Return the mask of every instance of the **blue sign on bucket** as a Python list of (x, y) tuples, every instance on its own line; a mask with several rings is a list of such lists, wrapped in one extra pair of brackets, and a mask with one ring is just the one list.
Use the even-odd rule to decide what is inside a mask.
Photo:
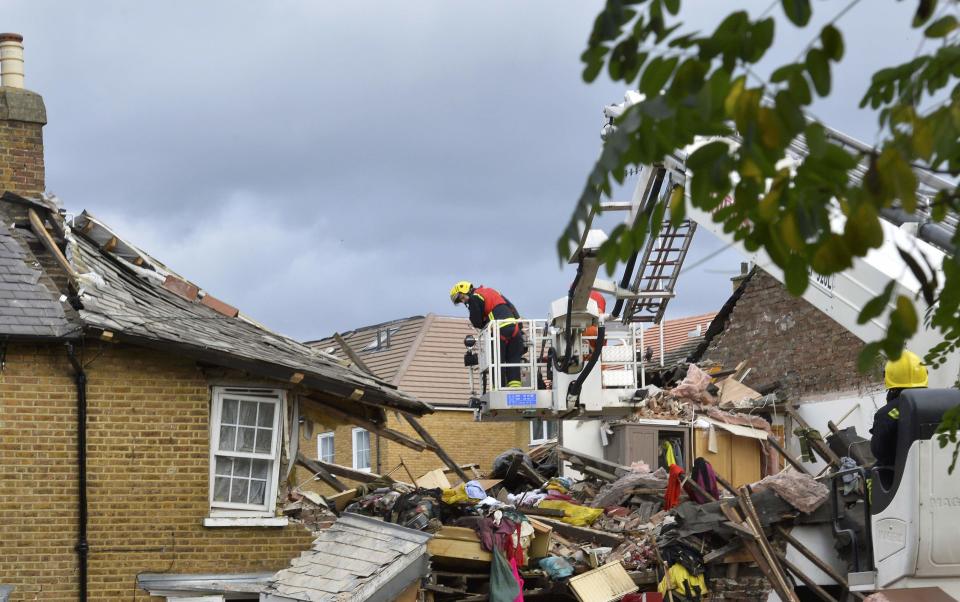
[(509, 407), (536, 407), (537, 397), (536, 393), (508, 393), (506, 399), (506, 405)]

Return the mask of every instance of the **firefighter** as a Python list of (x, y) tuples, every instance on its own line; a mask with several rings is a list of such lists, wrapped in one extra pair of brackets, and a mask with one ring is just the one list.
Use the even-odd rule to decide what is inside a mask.
[(520, 365), (525, 348), (522, 331), (519, 321), (519, 315), (514, 305), (495, 289), (482, 286), (474, 287), (469, 281), (459, 281), (450, 289), (450, 298), (454, 304), (464, 303), (468, 308), (471, 324), (478, 329), (484, 329), (491, 320), (497, 320), (499, 324), (500, 346), (500, 363), (519, 364), (501, 369), (501, 381), (505, 386), (513, 388), (522, 386)]
[(926, 368), (919, 357), (908, 350), (904, 350), (899, 359), (887, 362), (885, 368), (885, 385), (887, 389), (887, 403), (875, 413), (873, 426), (871, 430), (871, 450), (879, 466), (894, 466), (896, 459), (896, 447), (900, 415), (899, 396), (904, 389), (928, 387), (928, 376)]

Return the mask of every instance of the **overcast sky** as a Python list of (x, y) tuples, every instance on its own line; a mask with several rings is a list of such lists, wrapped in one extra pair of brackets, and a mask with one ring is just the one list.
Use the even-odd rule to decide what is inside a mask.
[[(103, 1), (5, 0), (1, 29), (25, 35), (27, 87), (44, 95), (50, 121), (45, 129), (47, 185), (73, 213), (87, 208), (128, 239), (202, 287), (277, 330), (302, 340), (429, 311), (458, 316), (447, 295), (454, 280), (468, 279), (502, 289), (527, 317), (544, 317), (550, 300), (564, 295), (571, 276), (562, 272), (553, 249), (601, 145), (602, 105), (622, 100), (624, 89), (607, 81), (585, 86), (578, 58), (601, 2), (582, 0), (461, 2), (448, 0), (406, 2), (226, 1)], [(913, 57), (919, 38), (907, 27), (915, 1), (872, 0), (858, 4), (840, 23), (849, 40), (832, 99), (814, 107), (818, 118), (870, 143), (876, 138), (876, 117), (856, 109), (872, 70)], [(705, 233), (696, 240), (668, 318), (717, 310), (727, 297), (741, 257), (731, 249), (699, 262), (722, 246)], [(819, 28), (800, 31), (785, 23), (778, 5), (777, 44), (770, 67), (793, 59)], [(685, 18), (698, 28), (713, 29), (732, 4), (705, 0), (687, 0)], [(848, 3), (814, 2), (821, 24)], [(762, 0), (736, 3), (760, 14), (771, 2)]]

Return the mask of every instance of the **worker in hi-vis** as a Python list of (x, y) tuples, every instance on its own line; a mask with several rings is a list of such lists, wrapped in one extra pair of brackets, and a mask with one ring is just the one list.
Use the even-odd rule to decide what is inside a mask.
[(507, 387), (514, 388), (522, 386), (520, 365), (525, 348), (522, 329), (519, 320), (519, 315), (515, 307), (497, 290), (482, 286), (475, 287), (468, 281), (459, 281), (450, 289), (450, 298), (454, 304), (464, 303), (468, 308), (471, 324), (478, 329), (483, 329), (493, 320), (497, 320), (499, 324), (500, 348), (500, 363), (518, 364), (501, 369), (501, 383)]
[(875, 413), (873, 426), (871, 430), (871, 451), (875, 458), (877, 466), (892, 466), (896, 459), (896, 447), (900, 415), (899, 400), (901, 392), (905, 389), (928, 387), (928, 376), (926, 368), (919, 357), (911, 351), (904, 350), (898, 360), (888, 361), (885, 367), (885, 385), (887, 389), (887, 403)]

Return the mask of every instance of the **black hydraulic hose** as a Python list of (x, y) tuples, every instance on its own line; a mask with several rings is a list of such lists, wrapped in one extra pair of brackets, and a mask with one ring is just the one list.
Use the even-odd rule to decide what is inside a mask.
[(87, 527), (88, 519), (87, 484), (86, 422), (87, 406), (86, 390), (87, 378), (81, 363), (78, 359), (72, 344), (67, 344), (68, 357), (74, 370), (75, 385), (77, 390), (77, 429), (78, 475), (78, 538), (75, 550), (78, 556), (79, 572), (79, 596), (80, 602), (86, 602), (88, 595), (88, 559), (89, 547)]
[(574, 294), (577, 287), (582, 276), (583, 266), (582, 260), (578, 264), (577, 272), (568, 292), (564, 339), (565, 337), (565, 346), (564, 357), (557, 365), (558, 370), (565, 373), (571, 361), (572, 353), (573, 335), (571, 322), (572, 314), (572, 303)]
[[(623, 276), (620, 283), (620, 288), (627, 288), (630, 284), (638, 255), (638, 251), (634, 251), (631, 255), (625, 267)], [(624, 299), (617, 299), (612, 312), (612, 318), (615, 319), (619, 318), (619, 315), (623, 308), (624, 303)]]
[(574, 395), (579, 403), (579, 397), (582, 386), (586, 379), (590, 374), (592, 370), (599, 360), (605, 340), (605, 325), (599, 325), (594, 351), (584, 368), (579, 375), (577, 379), (570, 383), (567, 390), (567, 397)]

